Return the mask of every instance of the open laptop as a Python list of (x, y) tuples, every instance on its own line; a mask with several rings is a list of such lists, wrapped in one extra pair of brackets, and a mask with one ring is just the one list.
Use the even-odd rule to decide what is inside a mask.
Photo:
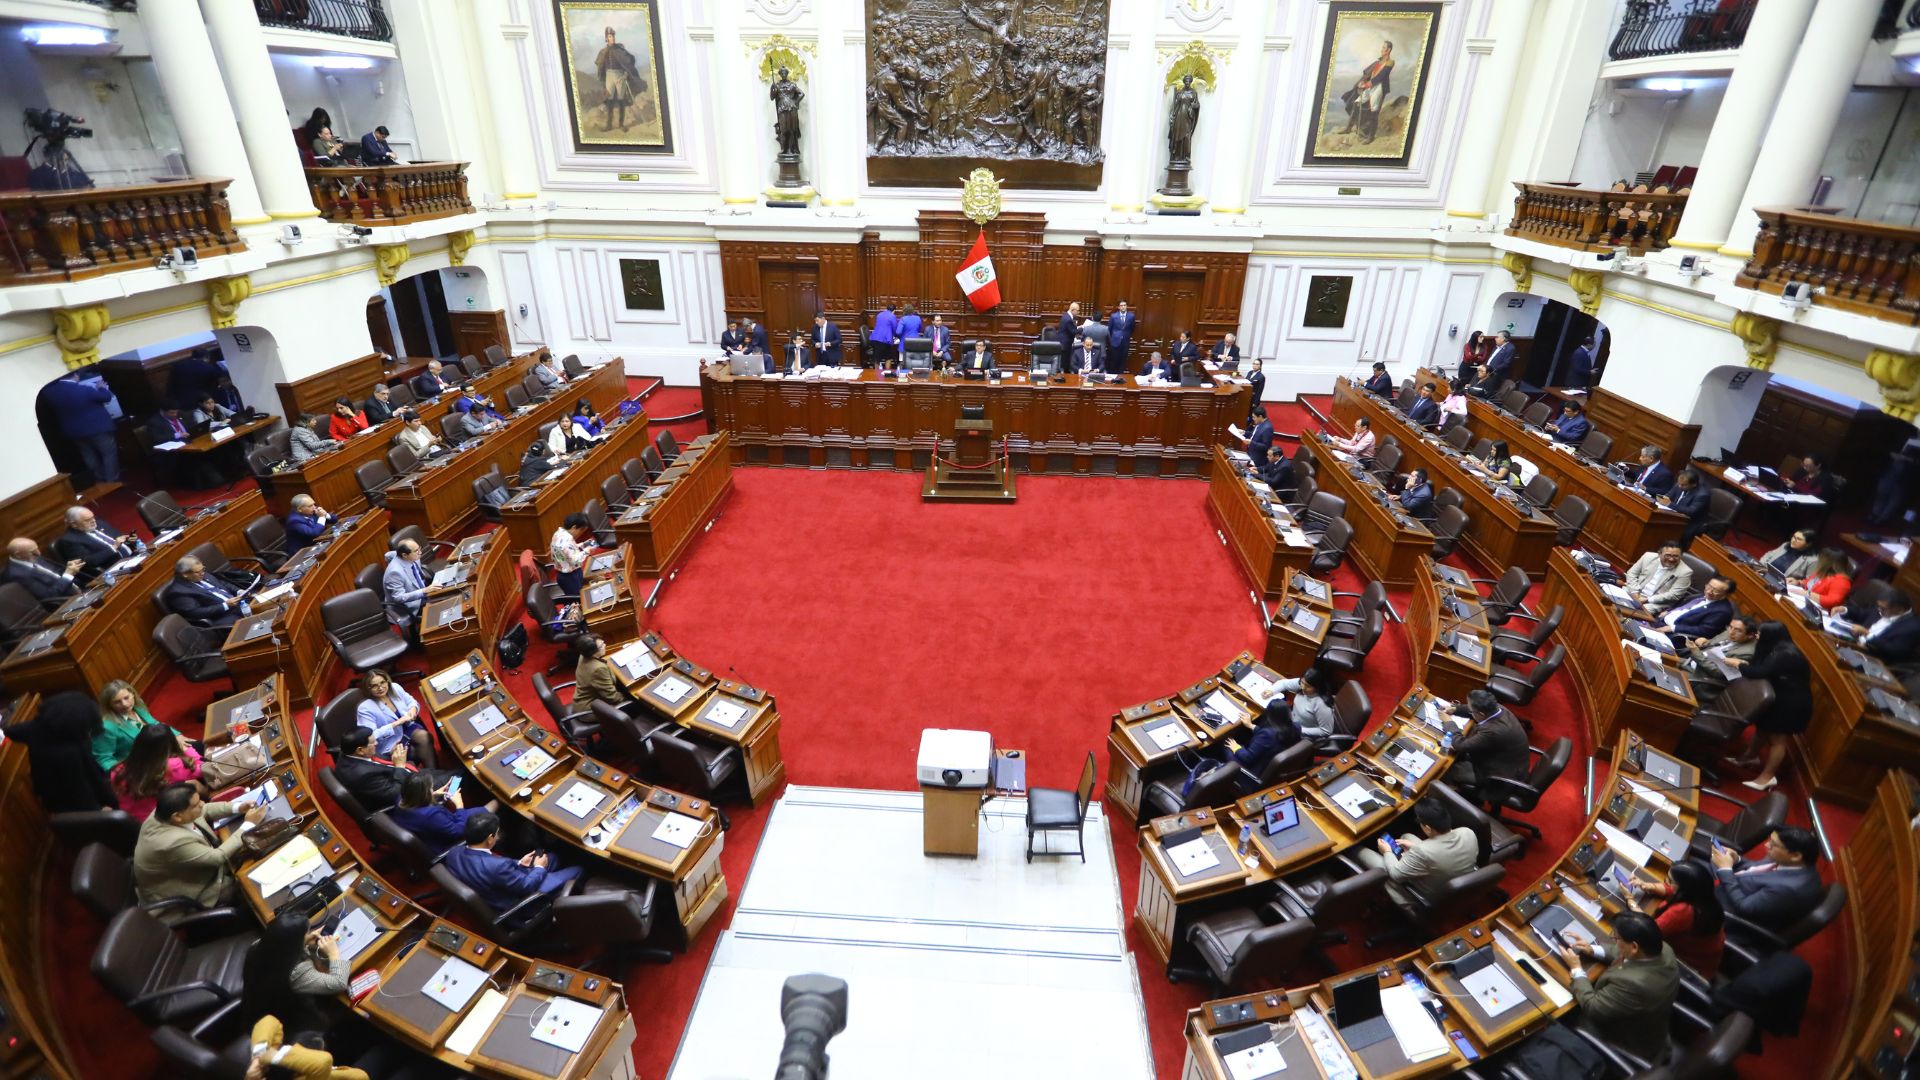
[(1333, 1020), (1342, 1038), (1351, 1050), (1359, 1051), (1393, 1037), (1393, 1031), (1383, 1012), (1378, 978), (1370, 973), (1332, 986), (1334, 1007)]

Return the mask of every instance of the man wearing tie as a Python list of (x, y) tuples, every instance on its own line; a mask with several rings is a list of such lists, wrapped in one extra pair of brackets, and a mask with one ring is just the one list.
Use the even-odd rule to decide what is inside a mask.
[(807, 340), (802, 334), (795, 333), (786, 347), (784, 363), (782, 370), (789, 374), (798, 374), (814, 366), (808, 357)]
[(93, 511), (83, 506), (72, 506), (65, 513), (67, 531), (52, 543), (55, 553), (65, 559), (81, 561), (84, 565), (76, 576), (76, 582), (83, 586), (91, 583), (103, 570), (117, 562), (134, 557), (146, 549), (144, 543), (131, 533), (115, 535), (102, 530)]
[(1251, 392), (1250, 401), (1256, 403), (1263, 400), (1266, 378), (1262, 370), (1263, 364), (1258, 358), (1251, 362), (1251, 367), (1246, 373)]
[(291, 501), (291, 512), (285, 522), (285, 529), (288, 536), (288, 556), (316, 542), (336, 520), (321, 508), (310, 494), (295, 495)]
[(1058, 328), (1058, 339), (1064, 347), (1072, 344), (1075, 340), (1079, 332), (1080, 314), (1080, 306), (1076, 301), (1069, 304), (1059, 321)]
[(185, 442), (188, 437), (188, 428), (181, 415), (182, 409), (176, 404), (168, 403), (147, 422), (145, 431), (149, 447), (171, 442)]
[(1160, 352), (1156, 351), (1151, 354), (1141, 376), (1144, 379), (1157, 379), (1170, 382), (1177, 380), (1177, 373), (1172, 364)]
[(1434, 490), (1424, 470), (1416, 468), (1406, 476), (1404, 486), (1398, 495), (1394, 497), (1408, 514), (1422, 521), (1433, 521), (1435, 514), (1433, 499)]
[(840, 365), (842, 356), (841, 332), (837, 325), (829, 321), (824, 312), (817, 312), (814, 318), (814, 326), (812, 337), (816, 364), (835, 366)]
[(1561, 419), (1545, 425), (1545, 430), (1553, 434), (1555, 442), (1577, 446), (1592, 430), (1590, 422), (1584, 417), (1582, 408), (1579, 404), (1569, 401), (1564, 404)]
[(1711, 638), (1725, 630), (1735, 614), (1733, 604), (1728, 598), (1734, 590), (1734, 584), (1728, 579), (1716, 576), (1709, 580), (1702, 595), (1677, 605), (1668, 611), (1662, 620), (1663, 628), (1670, 634), (1678, 637), (1705, 639)]
[(970, 374), (978, 373), (983, 376), (995, 368), (995, 361), (991, 350), (985, 339), (978, 339), (973, 343), (973, 347), (964, 354), (961, 365), (963, 372)]
[(163, 592), (163, 599), (169, 611), (180, 615), (197, 627), (228, 629), (242, 616), (249, 613), (248, 606), (236, 591), (208, 574), (199, 559), (187, 555), (176, 562), (174, 579)]
[(390, 401), (390, 388), (384, 383), (380, 383), (375, 386), (371, 397), (362, 404), (360, 411), (369, 425), (383, 424), (395, 416), (395, 408)]
[(1420, 425), (1430, 425), (1438, 423), (1440, 410), (1434, 396), (1437, 390), (1436, 383), (1428, 382), (1420, 387), (1419, 395), (1407, 412), (1407, 418), (1414, 423)]
[(1106, 319), (1109, 335), (1109, 360), (1114, 366), (1111, 370), (1123, 373), (1126, 369), (1127, 355), (1131, 337), (1137, 321), (1137, 315), (1129, 309), (1127, 301), (1121, 299), (1113, 312)]
[(1496, 333), (1497, 346), (1486, 362), (1487, 369), (1495, 378), (1496, 384), (1511, 377), (1511, 369), (1516, 358), (1516, 351), (1506, 330)]
[(1363, 388), (1373, 394), (1384, 397), (1389, 396), (1393, 393), (1394, 386), (1385, 364), (1381, 362), (1374, 362), (1371, 375), (1363, 384)]
[(8, 560), (3, 580), (20, 585), (43, 603), (52, 606), (79, 591), (74, 578), (85, 566), (84, 560), (70, 558), (63, 567), (57, 567), (42, 557), (39, 545), (30, 538), (21, 537), (11, 540), (8, 545)]
[(421, 546), (413, 540), (400, 540), (390, 554), (382, 576), (384, 604), (389, 621), (405, 632), (411, 641), (418, 642), (418, 618), (430, 583), (420, 564)]
[(764, 327), (757, 325), (749, 318), (743, 318), (741, 322), (741, 334), (746, 339), (749, 351), (756, 351), (764, 354), (769, 351), (769, 341)]
[(1224, 365), (1229, 362), (1237, 363), (1240, 357), (1240, 353), (1233, 334), (1229, 333), (1211, 349), (1210, 358), (1215, 364)]
[(937, 364), (943, 365), (952, 361), (951, 347), (952, 335), (951, 329), (945, 325), (943, 316), (935, 315), (926, 330), (926, 335), (931, 344), (931, 353)]
[(1104, 373), (1104, 361), (1099, 349), (1083, 334), (1077, 341), (1073, 354), (1072, 369), (1074, 373), (1084, 376), (1091, 376)]
[(740, 329), (739, 321), (735, 319), (728, 322), (727, 328), (720, 337), (720, 345), (723, 352), (729, 354), (744, 352), (750, 340)]
[(1663, 450), (1655, 445), (1649, 444), (1642, 447), (1639, 453), (1639, 468), (1633, 475), (1632, 484), (1651, 497), (1657, 497), (1668, 493), (1674, 485), (1674, 473), (1663, 464)]
[(417, 398), (423, 402), (435, 400), (454, 386), (441, 377), (443, 367), (440, 360), (430, 360), (425, 371), (415, 377), (411, 384)]
[(1177, 373), (1183, 364), (1189, 362), (1197, 362), (1198, 356), (1197, 346), (1192, 340), (1190, 333), (1185, 330), (1179, 330), (1169, 352), (1169, 358)]
[(1270, 466), (1270, 458), (1274, 437), (1274, 432), (1263, 404), (1255, 403), (1250, 413), (1255, 426), (1245, 438), (1247, 454), (1258, 471), (1264, 478)]

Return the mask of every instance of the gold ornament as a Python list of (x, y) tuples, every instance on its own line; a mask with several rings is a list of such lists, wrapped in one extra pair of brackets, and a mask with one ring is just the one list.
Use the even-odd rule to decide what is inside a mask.
[(765, 39), (747, 44), (749, 57), (759, 56), (759, 76), (762, 82), (770, 84), (774, 81), (780, 68), (788, 68), (790, 78), (797, 82), (806, 82), (808, 68), (801, 54), (814, 55), (817, 47), (811, 42), (797, 42), (781, 34), (775, 34)]
[(85, 307), (56, 309), (51, 312), (56, 341), (68, 370), (76, 370), (99, 361), (99, 338), (111, 324), (111, 316), (104, 304)]
[(476, 233), (472, 230), (466, 230), (461, 232), (450, 234), (448, 251), (449, 263), (453, 266), (465, 266), (467, 254), (476, 242)]
[(1864, 364), (1865, 370), (1881, 387), (1884, 412), (1897, 419), (1913, 423), (1920, 414), (1920, 355), (1875, 349), (1868, 354)]
[(251, 282), (249, 274), (241, 274), (213, 279), (206, 282), (207, 302), (212, 327), (216, 329), (230, 328), (236, 324), (238, 306), (251, 295)]
[(1568, 282), (1575, 292), (1580, 302), (1580, 308), (1583, 313), (1590, 316), (1595, 315), (1599, 309), (1605, 276), (1604, 272), (1595, 270), (1570, 270), (1568, 277)]
[(997, 217), (1001, 210), (1000, 182), (988, 168), (976, 168), (965, 178), (961, 201), (962, 212), (971, 220), (981, 226)]
[(377, 279), (382, 286), (390, 286), (397, 280), (399, 267), (410, 258), (410, 247), (405, 243), (376, 245), (374, 249)]
[(1779, 342), (1778, 332), (1781, 324), (1777, 319), (1748, 312), (1736, 312), (1731, 321), (1731, 330), (1742, 340), (1747, 356), (1748, 367), (1760, 370), (1771, 370)]
[(1160, 49), (1161, 60), (1171, 60), (1165, 80), (1165, 88), (1171, 89), (1179, 85), (1183, 77), (1190, 74), (1201, 89), (1208, 93), (1214, 92), (1218, 69), (1228, 62), (1229, 56), (1195, 39), (1176, 50)]
[(1502, 254), (1500, 263), (1511, 275), (1517, 290), (1524, 293), (1531, 293), (1532, 276), (1531, 257), (1519, 253), (1510, 251)]

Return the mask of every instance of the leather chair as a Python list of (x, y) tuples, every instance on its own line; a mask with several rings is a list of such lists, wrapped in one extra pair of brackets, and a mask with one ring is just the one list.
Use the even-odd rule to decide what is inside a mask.
[(1398, 442), (1384, 442), (1376, 445), (1373, 461), (1368, 470), (1375, 476), (1383, 479), (1392, 476), (1397, 470), (1405, 454)]
[(1511, 566), (1497, 582), (1486, 579), (1472, 579), (1472, 584), (1491, 584), (1495, 586), (1484, 599), (1482, 603), (1487, 619), (1494, 624), (1503, 624), (1515, 614), (1538, 617), (1524, 605), (1524, 599), (1532, 587), (1532, 580), (1525, 569)]
[[(1096, 769), (1094, 754), (1088, 752), (1076, 788), (1072, 791), (1041, 787), (1033, 787), (1028, 791), (1026, 814), (1026, 861), (1030, 863), (1035, 853), (1033, 841), (1036, 834), (1046, 835), (1071, 829), (1076, 834), (1076, 852), (1085, 863), (1083, 829), (1095, 783)], [(1050, 851), (1050, 843), (1043, 839), (1041, 855), (1063, 854)]]
[(494, 368), (506, 363), (509, 358), (505, 348), (497, 344), (489, 344), (482, 352), (487, 368)]
[(387, 667), (404, 654), (408, 647), (406, 640), (392, 631), (379, 596), (371, 590), (355, 589), (322, 601), (321, 612), (325, 635), (340, 661), (357, 674), (378, 667)]
[(1339, 638), (1348, 643), (1361, 632), (1369, 619), (1376, 612), (1382, 613), (1386, 621), (1397, 621), (1389, 603), (1385, 587), (1381, 582), (1371, 581), (1358, 593), (1334, 592), (1333, 597), (1354, 597), (1357, 601), (1351, 609), (1334, 612), (1329, 618), (1328, 639)]
[(1240, 787), (1247, 791), (1261, 791), (1279, 784), (1289, 782), (1303, 776), (1312, 768), (1319, 749), (1312, 739), (1302, 738), (1293, 745), (1274, 754), (1258, 774), (1250, 771), (1244, 765), (1240, 766)]
[(170, 927), (153, 914), (135, 906), (118, 913), (109, 924), (92, 957), (91, 971), (113, 996), (148, 1025), (191, 1021), (238, 997), (242, 989), (242, 969), (248, 951), (259, 935), (253, 930), (198, 943), (189, 935), (232, 927), (238, 921), (230, 910), (191, 914)]
[(457, 547), (456, 542), (429, 536), (419, 525), (409, 525), (390, 534), (388, 547), (391, 551), (401, 540), (410, 540), (419, 545), (422, 551), (422, 570), (429, 578), (448, 565), (448, 557)]
[(1539, 659), (1539, 651), (1558, 629), (1564, 619), (1565, 611), (1564, 605), (1557, 605), (1542, 618), (1529, 620), (1533, 622), (1533, 628), (1528, 634), (1520, 634), (1510, 630), (1500, 630), (1492, 634), (1490, 641), (1496, 661), (1531, 662)]
[(517, 384), (506, 388), (503, 395), (504, 403), (509, 411), (516, 413), (531, 406), (532, 402), (524, 388)]
[(589, 371), (577, 354), (568, 354), (562, 361), (562, 369), (571, 380), (587, 375)]
[(1343, 519), (1337, 519), (1330, 523), (1325, 532), (1318, 540), (1309, 564), (1309, 571), (1317, 575), (1330, 573), (1341, 565), (1354, 533), (1353, 527)]
[[(741, 769), (741, 755), (737, 748), (730, 746), (713, 746), (681, 735), (676, 729), (662, 726), (647, 737), (646, 742), (649, 763), (659, 783), (673, 790), (705, 797), (715, 802), (719, 791)], [(730, 828), (730, 820), (716, 805), (723, 830)]]
[(1206, 970), (1170, 968), (1167, 976), (1172, 980), (1205, 975), (1227, 994), (1242, 989), (1276, 986), (1317, 943), (1314, 922), (1305, 918), (1287, 918), (1275, 905), (1264, 905), (1260, 908), (1231, 908), (1199, 918), (1189, 926), (1186, 937), (1204, 963)]
[(358, 465), (354, 470), (355, 482), (370, 505), (375, 508), (384, 508), (386, 491), (398, 480), (394, 470), (381, 460), (369, 460)]
[(1751, 850), (1785, 822), (1788, 805), (1788, 797), (1778, 790), (1770, 791), (1750, 804), (1708, 788), (1701, 788), (1702, 795), (1729, 803), (1738, 808), (1732, 817), (1722, 820), (1702, 811), (1698, 816), (1691, 846), (1694, 856), (1704, 859), (1710, 854), (1712, 838), (1735, 851), (1742, 852)]
[(1317, 482), (1311, 473), (1303, 475), (1296, 469), (1296, 493), (1292, 498), (1284, 500), (1283, 505), (1298, 518), (1304, 516), (1306, 506), (1318, 491)]
[(1590, 461), (1604, 462), (1615, 444), (1611, 436), (1598, 430), (1591, 430), (1577, 447), (1576, 452), (1582, 457)]
[(1592, 512), (1590, 504), (1579, 496), (1569, 495), (1556, 507), (1549, 509), (1548, 515), (1557, 528), (1556, 544), (1563, 547), (1577, 546), (1582, 531)]
[(1492, 450), (1492, 439), (1481, 438), (1476, 440), (1470, 452), (1472, 457), (1485, 461)]
[(429, 877), (432, 866), (442, 857), (421, 838), (392, 819), (390, 812), (382, 810), (368, 815), (359, 825), (368, 839), (377, 849), (392, 852), (410, 881), (417, 882)]
[[(70, 879), (71, 890), (76, 898), (105, 923), (121, 912), (136, 905), (131, 859), (103, 843), (95, 842), (82, 847), (75, 857)], [(144, 906), (147, 911), (157, 914), (166, 911), (198, 912), (198, 908), (190, 898), (172, 897)], [(238, 914), (232, 909), (225, 909), (231, 914)]]
[(623, 462), (620, 468), (621, 476), (626, 485), (629, 499), (644, 491), (651, 483), (651, 475), (639, 457), (630, 457)]
[(0, 583), (0, 640), (9, 650), (20, 641), (41, 629), (42, 621), (47, 611), (47, 607), (22, 586), (12, 582)]
[[(1481, 794), (1495, 819), (1536, 839), (1541, 839), (1541, 829), (1525, 821), (1508, 821), (1501, 816), (1504, 809), (1531, 813), (1545, 793), (1564, 772), (1570, 762), (1572, 754), (1572, 740), (1564, 736), (1557, 739), (1543, 752), (1529, 747), (1529, 752), (1535, 759), (1524, 781), (1490, 775), (1481, 785)], [(1524, 854), (1525, 840), (1521, 839), (1519, 853)]]
[(1729, 489), (1716, 488), (1708, 492), (1708, 509), (1699, 534), (1716, 539), (1723, 539), (1740, 511), (1742, 504), (1741, 498)]
[[(208, 574), (215, 575), (227, 580), (237, 581), (242, 578), (257, 578), (264, 575), (268, 568), (260, 559), (247, 557), (230, 557), (212, 542), (206, 542), (199, 545), (185, 553), (201, 562)], [(245, 569), (245, 564), (251, 564), (254, 570)]]
[(331, 766), (320, 766), (314, 772), (320, 788), (343, 810), (352, 821), (364, 831), (366, 821), (370, 815), (369, 810), (342, 783)]
[(456, 411), (450, 411), (440, 418), (441, 438), (451, 446), (457, 445), (466, 438), (459, 427), (464, 415)]
[(401, 443), (395, 443), (390, 448), (386, 456), (389, 468), (397, 475), (410, 473), (420, 466), (420, 458), (410, 447)]
[(1738, 738), (1746, 727), (1773, 705), (1775, 698), (1773, 687), (1766, 679), (1741, 677), (1730, 680), (1725, 690), (1710, 701), (1697, 708), (1682, 738), (1681, 749), (1691, 759), (1706, 760)]
[(1370, 614), (1351, 639), (1337, 639), (1330, 636), (1322, 646), (1315, 664), (1325, 669), (1354, 674), (1362, 671), (1367, 656), (1378, 641), (1384, 629), (1384, 616), (1377, 610)]
[(168, 1064), (167, 1076), (181, 1080), (245, 1080), (252, 1054), (247, 1034), (242, 1032), (229, 1039), (211, 1041), (212, 1030), (237, 1028), (242, 1010), (234, 1003), (220, 1009), (190, 1030), (169, 1024), (158, 1026), (152, 1033), (153, 1043)]
[(1505, 822), (1496, 819), (1442, 780), (1435, 779), (1429, 786), (1426, 797), (1436, 799), (1449, 811), (1454, 827), (1465, 826), (1473, 831), (1478, 847), (1476, 866), (1484, 866), (1494, 863), (1504, 863), (1518, 856), (1523, 850), (1522, 838), (1510, 829)]
[(649, 446), (641, 451), (640, 460), (646, 471), (649, 485), (665, 471), (666, 467), (662, 457), (655, 447)]
[(1311, 920), (1319, 931), (1318, 945), (1344, 944), (1349, 940), (1346, 931), (1330, 929), (1336, 923), (1358, 919), (1378, 905), (1390, 877), (1384, 868), (1364, 866), (1347, 853), (1341, 854), (1301, 874), (1281, 879), (1277, 884), (1278, 894), (1273, 902), (1289, 918)]
[(1681, 560), (1689, 569), (1691, 577), (1689, 597), (1696, 596), (1702, 593), (1710, 578), (1720, 575), (1718, 569), (1711, 563), (1689, 552), (1682, 551)]
[(1844, 884), (1837, 881), (1828, 883), (1813, 908), (1792, 923), (1775, 932), (1729, 912), (1726, 916), (1727, 941), (1725, 958), (1737, 970), (1753, 964), (1760, 958), (1774, 953), (1791, 951), (1837, 920), (1846, 905), (1847, 891)]
[(653, 447), (666, 465), (671, 466), (679, 457), (681, 448), (671, 431), (663, 430), (654, 438)]
[(1197, 808), (1229, 805), (1238, 798), (1240, 778), (1243, 772), (1237, 763), (1229, 761), (1215, 765), (1196, 779), (1185, 795), (1180, 794), (1185, 778), (1151, 782), (1142, 794), (1141, 805), (1142, 820), (1177, 814)]
[(1344, 498), (1328, 491), (1316, 490), (1305, 503), (1301, 522), (1303, 531), (1313, 534), (1326, 532), (1333, 521), (1344, 519), (1346, 504)]
[(1499, 405), (1502, 410), (1510, 414), (1520, 414), (1527, 408), (1528, 398), (1524, 391), (1512, 389), (1499, 396)]
[(150, 531), (156, 535), (169, 529), (185, 527), (188, 517), (183, 507), (166, 490), (156, 490), (136, 500), (137, 512)]
[(507, 488), (504, 480), (499, 474), (491, 472), (471, 480), (471, 487), (476, 504), (483, 518), (495, 522), (504, 522), (504, 517), (500, 508), (489, 501), (489, 496), (493, 491)]
[(1365, 939), (1367, 949), (1377, 949), (1384, 943), (1418, 937), (1429, 929), (1429, 925), (1453, 925), (1462, 920), (1447, 921), (1447, 913), (1454, 908), (1481, 914), (1507, 899), (1499, 886), (1506, 873), (1506, 866), (1498, 861), (1489, 863), (1430, 888), (1424, 893), (1413, 891), (1416, 900), (1412, 922), (1388, 929)]
[(314, 714), (313, 723), (320, 741), (331, 752), (337, 753), (346, 736), (358, 727), (357, 708), (366, 699), (364, 693), (356, 688), (349, 688), (319, 707)]
[(1521, 491), (1521, 496), (1532, 505), (1543, 509), (1549, 507), (1558, 494), (1558, 486), (1555, 480), (1543, 473), (1536, 473), (1534, 477), (1525, 484)]
[(604, 547), (613, 547), (617, 541), (611, 521), (600, 498), (592, 498), (587, 501), (582, 512), (587, 518), (592, 529), (596, 543)]
[[(585, 630), (585, 622), (575, 606), (564, 619), (556, 602), (562, 599), (577, 603), (578, 597), (559, 593), (557, 585), (537, 581), (529, 585), (525, 599), (528, 613), (535, 619), (539, 633), (544, 640), (554, 643), (564, 643)], [(559, 670), (561, 664), (556, 664), (548, 673)]]
[(600, 751), (618, 760), (634, 762), (638, 766), (634, 771), (648, 779), (652, 779), (653, 773), (648, 739), (663, 729), (671, 730), (676, 726), (672, 722), (649, 717), (645, 718), (605, 702), (596, 700), (590, 704), (591, 721), (598, 725)]
[[(452, 874), (443, 862), (435, 862), (429, 873), (434, 884), (462, 910), (468, 921), (493, 942), (510, 948), (536, 944), (546, 951), (568, 951), (608, 945), (621, 945), (623, 954), (637, 951), (631, 948), (651, 936), (659, 902), (659, 883), (651, 878), (621, 879), (582, 879), (565, 895), (535, 893), (504, 913), (498, 913), (468, 885)], [(653, 959), (666, 960), (670, 954), (660, 949), (639, 950)]]
[(418, 403), (418, 398), (408, 381), (403, 379), (389, 384), (389, 404), (395, 409), (414, 406)]
[(607, 475), (600, 483), (600, 493), (609, 513), (617, 515), (622, 514), (630, 507), (630, 495), (621, 475)]
[(544, 401), (548, 395), (546, 389), (536, 377), (530, 373), (523, 378), (520, 385), (531, 401), (538, 402)]
[(1471, 521), (1470, 516), (1458, 506), (1441, 506), (1430, 529), (1435, 537), (1430, 552), (1433, 559), (1442, 559), (1454, 553)]
[(1371, 718), (1372, 707), (1368, 694), (1358, 681), (1347, 681), (1334, 696), (1333, 707), (1336, 723), (1336, 731), (1324, 740), (1321, 748), (1324, 753), (1335, 754), (1351, 749), (1358, 740)]
[(480, 370), (480, 366), (474, 357), (470, 355), (461, 356), (460, 361), (443, 361), (443, 377), (449, 381), (464, 382), (476, 376)]
[(90, 844), (98, 843), (121, 855), (131, 858), (138, 839), (140, 822), (124, 811), (113, 810), (70, 811), (51, 814), (47, 819), (50, 830), (66, 847), (77, 849)]
[(260, 515), (249, 522), (242, 530), (243, 536), (251, 549), (264, 567), (270, 571), (278, 570), (288, 559), (288, 536), (281, 521), (271, 515)]
[(356, 574), (354, 579), (356, 588), (364, 589), (379, 594), (382, 588), (382, 576), (383, 566), (379, 563), (371, 563), (361, 568)]
[(1432, 499), (1435, 508), (1455, 507), (1465, 509), (1465, 497), (1458, 489), (1448, 487), (1437, 490)]
[(1554, 414), (1552, 406), (1543, 400), (1524, 407), (1520, 412), (1520, 416), (1523, 423), (1532, 428), (1540, 428), (1550, 420)]
[[(1757, 1035), (1755, 1023), (1746, 1013), (1735, 1010), (1711, 1023), (1702, 1015), (1685, 1006), (1676, 1004), (1670, 1024), (1686, 1023), (1700, 1032), (1684, 1049), (1676, 1048), (1669, 1036), (1669, 1046), (1660, 1061), (1647, 1061), (1581, 1026), (1571, 1024), (1566, 1027), (1605, 1058), (1614, 1075), (1632, 1077), (1636, 1080), (1699, 1080), (1730, 1075), (1733, 1063), (1753, 1042)], [(1512, 1076), (1515, 1070), (1509, 1067), (1506, 1074)]]
[(214, 640), (208, 630), (192, 626), (182, 615), (167, 613), (156, 625), (151, 637), (176, 669), (190, 682), (197, 683), (229, 677), (229, 671), (220, 648), (220, 640)]
[(1465, 452), (1473, 442), (1472, 432), (1462, 424), (1458, 424), (1447, 431), (1444, 438), (1445, 443), (1452, 448), (1461, 452)]
[(561, 734), (573, 745), (584, 750), (595, 745), (600, 737), (601, 729), (590, 708), (570, 708), (562, 703), (556, 691), (574, 687), (572, 680), (551, 685), (543, 674), (535, 671), (531, 681), (536, 695)]
[(1507, 664), (1495, 665), (1485, 686), (1505, 705), (1520, 706), (1530, 703), (1544, 684), (1559, 670), (1565, 660), (1566, 650), (1563, 644), (1555, 644), (1546, 657), (1533, 664), (1530, 670), (1524, 673)]

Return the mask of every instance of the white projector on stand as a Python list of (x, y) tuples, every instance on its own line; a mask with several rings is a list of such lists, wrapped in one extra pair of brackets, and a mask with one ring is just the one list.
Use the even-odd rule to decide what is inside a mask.
[(988, 732), (958, 729), (923, 729), (917, 763), (917, 777), (919, 784), (932, 787), (981, 788), (988, 785), (993, 748), (992, 737)]

